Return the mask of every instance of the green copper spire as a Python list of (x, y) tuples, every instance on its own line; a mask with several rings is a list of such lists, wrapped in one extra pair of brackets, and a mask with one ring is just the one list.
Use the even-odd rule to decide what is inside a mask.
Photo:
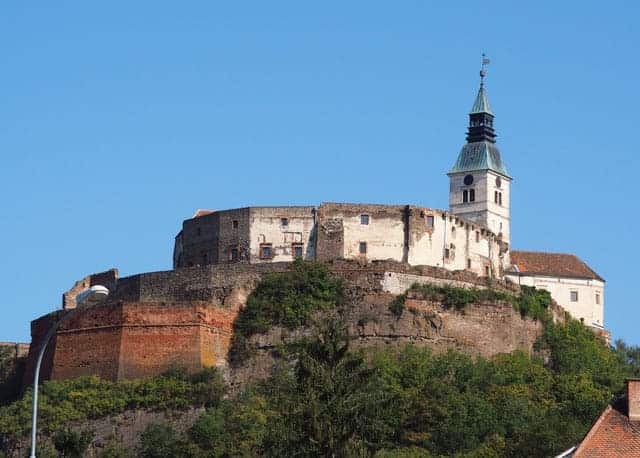
[(469, 125), (465, 144), (461, 150), (456, 161), (449, 174), (486, 170), (491, 170), (506, 177), (510, 178), (506, 167), (501, 158), (500, 152), (496, 144), (496, 135), (493, 125), (494, 116), (491, 110), (484, 84), (484, 79), (486, 75), (485, 66), (489, 62), (483, 54), (482, 67), (480, 74), (481, 80), (479, 90), (469, 116)]
[(486, 58), (485, 53), (482, 56), (482, 64), (480, 72), (480, 78), (481, 78), (479, 90), (471, 110), (470, 114), (485, 113), (493, 115), (491, 109), (486, 91), (484, 85), (484, 81), (486, 74), (485, 65), (489, 64), (489, 59)]
[(493, 115), (489, 102), (486, 90), (484, 87), (484, 82), (482, 81), (477, 95), (471, 110), (470, 114), (485, 113)]

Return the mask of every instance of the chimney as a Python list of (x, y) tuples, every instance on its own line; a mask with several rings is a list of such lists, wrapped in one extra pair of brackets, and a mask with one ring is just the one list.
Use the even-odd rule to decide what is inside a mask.
[(640, 379), (636, 378), (632, 379), (628, 379), (627, 382), (628, 411), (628, 416), (631, 421), (640, 421)]

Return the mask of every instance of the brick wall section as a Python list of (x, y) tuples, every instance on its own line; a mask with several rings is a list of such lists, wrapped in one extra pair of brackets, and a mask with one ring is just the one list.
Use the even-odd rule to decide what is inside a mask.
[(96, 375), (104, 379), (115, 380), (118, 376), (121, 341), (122, 307), (117, 303), (110, 302), (84, 309), (64, 323), (57, 332), (51, 379), (62, 379), (73, 378), (85, 375)]
[(318, 260), (323, 261), (342, 258), (344, 255), (344, 228), (342, 219), (329, 217), (322, 215), (322, 209), (318, 214), (319, 216), (317, 234), (317, 241), (316, 256)]
[[(31, 322), (31, 342), (26, 363), (23, 386), (27, 387), (32, 385), (37, 356), (42, 344), (44, 338), (48, 331), (67, 311), (59, 310), (42, 316), (36, 319)], [(40, 377), (41, 380), (46, 380), (51, 378), (51, 373), (53, 365), (53, 359), (56, 349), (57, 336), (54, 335), (51, 339), (43, 358), (41, 366)]]
[(233, 322), (239, 310), (211, 306), (205, 303), (191, 302), (181, 303), (126, 303), (121, 306), (123, 310), (121, 352), (118, 379), (128, 379), (152, 376), (163, 372), (172, 366), (179, 366), (191, 371), (196, 371), (204, 367), (223, 364), (227, 355), (231, 339)]
[(157, 375), (176, 365), (191, 371), (214, 365), (224, 365), (231, 340), (233, 322), (238, 312), (238, 307), (229, 304), (220, 308), (203, 302), (191, 301), (170, 303), (160, 302), (111, 302), (84, 310), (64, 324), (58, 332), (51, 374), (51, 379), (65, 379), (88, 375), (95, 375), (108, 380), (139, 378)]
[[(253, 265), (240, 263), (212, 265), (141, 274), (120, 279), (105, 303), (81, 311), (62, 326), (51, 346), (43, 367), (43, 379), (75, 377), (94, 373), (108, 379), (133, 378), (158, 374), (176, 362), (192, 370), (214, 365), (225, 366), (235, 317), (250, 293), (265, 273), (289, 270), (291, 263), (283, 262)], [(388, 302), (394, 297), (388, 283), (390, 277), (397, 283), (395, 293), (419, 278), (485, 287), (487, 280), (467, 271), (453, 271), (432, 267), (417, 267), (393, 261), (378, 261), (364, 264), (353, 260), (333, 260), (327, 264), (329, 269), (347, 281), (355, 312), (359, 310), (358, 300), (362, 297), (376, 297), (387, 302), (379, 306), (378, 314), (388, 314)], [(512, 309), (495, 307), (477, 319), (478, 334), (470, 336), (468, 346), (472, 348), (474, 339), (489, 339), (479, 335), (483, 319), (489, 333), (494, 333), (494, 321), (514, 331), (507, 336), (496, 334), (512, 343), (519, 332), (527, 339), (530, 335), (511, 322)], [(65, 312), (61, 311), (32, 321), (32, 349), (38, 348), (47, 329)], [(515, 291), (517, 286), (495, 280), (491, 285), (500, 289)], [(33, 350), (29, 355), (28, 370), (34, 366), (35, 354)], [(464, 315), (459, 318), (460, 336), (464, 335)]]

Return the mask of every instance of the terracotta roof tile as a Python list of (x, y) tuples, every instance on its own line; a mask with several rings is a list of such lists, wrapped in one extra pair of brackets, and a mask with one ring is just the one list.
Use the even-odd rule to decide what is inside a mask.
[(630, 421), (627, 415), (627, 407), (626, 398), (607, 407), (593, 426), (575, 452), (574, 458), (583, 457), (640, 457), (640, 422)]
[(552, 253), (521, 251), (512, 251), (510, 255), (512, 267), (516, 267), (518, 272), (525, 275), (529, 274), (546, 275), (564, 277), (594, 279), (605, 281), (600, 276), (578, 257), (572, 254)]

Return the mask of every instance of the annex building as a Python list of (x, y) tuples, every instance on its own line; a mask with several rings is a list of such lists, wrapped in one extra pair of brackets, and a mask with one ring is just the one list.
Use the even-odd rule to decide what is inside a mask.
[(349, 203), (323, 203), (317, 206), (250, 207), (225, 210), (199, 210), (189, 219), (185, 220), (175, 239), (173, 265), (175, 269), (213, 264), (232, 263), (254, 264), (292, 261), (297, 258), (316, 260), (349, 259), (365, 262), (392, 260), (415, 266), (434, 266), (454, 271), (467, 270), (481, 276), (509, 280), (515, 283), (548, 290), (559, 305), (586, 325), (602, 329), (604, 324), (604, 279), (575, 255), (511, 250), (510, 244), (510, 188), (512, 180), (497, 145), (493, 114), (484, 83), (485, 73), (482, 69), (480, 87), (470, 112), (466, 141), (449, 172), (449, 210), (442, 210), (409, 204), (397, 205), (380, 205)]

